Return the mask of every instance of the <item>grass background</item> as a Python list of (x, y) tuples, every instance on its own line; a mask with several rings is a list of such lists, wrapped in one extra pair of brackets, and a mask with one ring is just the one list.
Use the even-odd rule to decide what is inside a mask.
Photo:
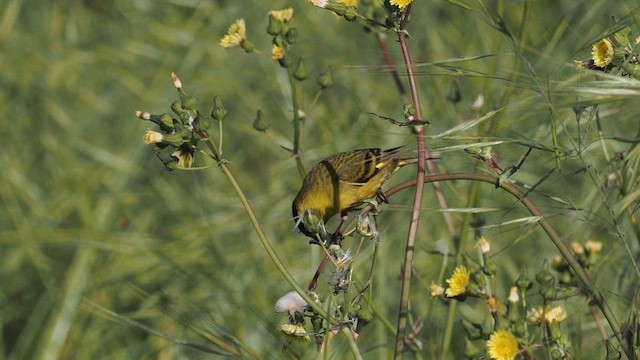
[[(225, 122), (224, 152), (277, 250), (301, 283), (309, 281), (322, 254), (291, 228), (290, 204), (301, 182), (290, 154), (280, 148), (291, 140), (290, 92), (285, 74), (269, 57), (223, 49), (217, 44), (234, 18), (246, 18), (249, 38), (267, 55), (271, 47), (266, 28), (267, 11), (291, 6), (300, 35), (294, 51), (305, 58), (311, 77), (304, 83), (306, 107), (317, 88), (312, 78), (332, 65), (337, 86), (324, 93), (315, 107), (309, 110), (303, 131), (303, 162), (308, 166), (335, 152), (364, 147), (384, 147), (415, 143), (410, 133), (367, 114), (371, 112), (400, 118), (402, 104), (374, 39), (357, 24), (345, 22), (302, 1), (64, 1), (36, 2), (9, 0), (0, 5), (0, 104), (5, 113), (0, 119), (0, 202), (0, 356), (9, 359), (206, 358), (210, 355), (125, 323), (128, 318), (155, 330), (215, 348), (210, 339), (217, 337), (260, 357), (315, 357), (315, 346), (298, 347), (284, 355), (275, 328), (287, 319), (272, 312), (275, 301), (290, 289), (268, 260), (226, 179), (216, 170), (168, 173), (140, 138), (149, 125), (135, 118), (134, 110), (164, 113), (176, 96), (168, 75), (175, 70), (190, 93), (199, 97), (202, 110), (208, 114), (214, 94), (222, 97), (230, 114)], [(614, 137), (637, 138), (639, 109), (637, 81), (615, 78), (597, 82), (594, 76), (581, 74), (572, 67), (573, 59), (589, 58), (590, 45), (607, 32), (613, 16), (627, 19), (638, 36), (634, 1), (593, 1), (587, 6), (579, 2), (542, 0), (533, 2), (490, 1), (470, 12), (445, 1), (414, 3), (410, 45), (417, 69), (430, 146), (438, 154), (441, 171), (487, 171), (456, 146), (487, 138), (505, 141), (494, 149), (502, 166), (517, 163), (529, 144), (538, 146), (513, 178), (531, 186), (556, 167), (552, 149), (550, 109), (556, 112), (562, 167), (543, 182), (534, 198), (567, 241), (595, 238), (605, 243), (605, 257), (592, 274), (621, 320), (631, 317), (639, 276), (636, 270), (637, 234), (628, 216), (614, 216), (604, 204), (614, 205), (635, 186), (637, 156), (631, 144), (610, 139)], [(498, 295), (504, 297), (523, 264), (535, 275), (543, 260), (558, 253), (541, 231), (530, 224), (501, 225), (527, 215), (513, 200), (484, 185), (479, 206), (496, 209), (482, 215), (489, 226), (483, 233), (493, 241), (499, 270)], [(464, 348), (463, 329), (457, 327), (450, 354), (439, 354), (441, 332), (446, 319), (446, 305), (429, 299), (428, 284), (437, 279), (444, 260), (432, 252), (450, 239), (431, 188), (427, 187), (415, 265), (417, 277), (411, 299), (413, 317), (425, 320), (423, 356), (461, 358)], [(382, 251), (372, 295), (381, 317), (395, 324), (399, 275), (412, 195), (407, 191), (394, 197), (381, 216)], [(566, 327), (578, 358), (602, 358), (605, 348), (582, 299), (567, 303), (570, 318)], [(388, 358), (395, 336), (377, 320), (364, 331), (358, 342), (368, 358)], [(435, 136), (495, 108), (494, 131), (488, 132), (488, 122), (450, 136)], [(452, 208), (466, 207), (470, 183), (444, 185)], [(577, 99), (601, 103), (598, 120), (589, 108), (578, 124), (573, 108)], [(250, 124), (260, 108), (272, 123), (267, 134), (256, 132)], [(470, 301), (460, 305), (460, 316), (482, 319), (481, 304)], [(367, 247), (354, 266), (364, 279), (372, 246)], [(446, 99), (455, 78), (460, 83), (461, 101), (455, 104)], [(491, 25), (500, 15), (513, 36), (505, 35)], [(339, 340), (329, 357), (350, 357)], [(462, 234), (466, 252), (475, 254), (472, 234)], [(475, 111), (470, 106), (479, 94), (484, 95), (484, 105)], [(410, 178), (413, 171), (404, 169), (391, 182)], [(615, 152), (626, 154), (629, 162), (613, 161)], [(392, 33), (387, 35), (394, 54), (399, 55)], [(458, 57), (489, 56), (460, 62)], [(454, 213), (459, 225), (464, 214)]]

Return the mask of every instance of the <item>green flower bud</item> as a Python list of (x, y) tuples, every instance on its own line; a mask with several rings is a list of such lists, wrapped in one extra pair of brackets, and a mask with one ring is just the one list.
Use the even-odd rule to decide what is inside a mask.
[(557, 293), (556, 289), (555, 284), (548, 284), (546, 285), (540, 285), (539, 292), (543, 299), (548, 300), (546, 301), (555, 300), (556, 298)]
[(195, 97), (191, 96), (186, 96), (182, 102), (182, 104), (181, 104), (184, 109), (192, 111), (196, 111), (197, 109), (197, 100)]
[(332, 69), (333, 68), (329, 67), (317, 78), (317, 81), (321, 88), (324, 89), (328, 88), (333, 86), (334, 82), (332, 73)]
[(470, 283), (467, 288), (466, 291), (469, 295), (477, 297), (481, 297), (484, 292), (483, 292), (482, 288), (475, 283)]
[(408, 120), (411, 121), (415, 119), (416, 111), (415, 107), (410, 103), (408, 103), (404, 105), (403, 110), (403, 117)]
[(243, 50), (247, 53), (253, 52), (255, 49), (255, 47), (253, 43), (247, 39), (245, 39), (241, 41), (240, 45)]
[(269, 128), (270, 123), (268, 119), (264, 116), (263, 111), (259, 109), (257, 112), (256, 117), (253, 122), (253, 128), (259, 131), (264, 132)]
[(480, 324), (474, 323), (465, 319), (464, 318), (461, 322), (469, 340), (479, 340), (484, 338), (482, 326)]
[(211, 112), (211, 117), (217, 121), (221, 121), (226, 117), (227, 113), (227, 112), (222, 102), (222, 100), (219, 96), (215, 96), (214, 99), (214, 104), (213, 108)]
[(301, 220), (300, 220), (308, 230), (310, 232), (313, 234), (319, 234), (323, 239), (326, 235), (326, 230), (323, 221), (316, 215), (314, 211), (310, 209), (306, 209), (303, 213)]
[(459, 82), (455, 78), (451, 83), (449, 87), (449, 89), (446, 95), (446, 99), (451, 102), (454, 103), (458, 103), (461, 99), (462, 97), (460, 89)]
[(209, 129), (211, 125), (211, 120), (208, 118), (203, 117), (199, 117), (196, 122), (195, 121), (194, 127), (197, 132), (200, 132), (205, 131)]
[(355, 7), (351, 6), (348, 6), (346, 9), (345, 14), (342, 16), (348, 21), (352, 21), (356, 19), (357, 15), (357, 13)]
[(171, 107), (172, 110), (176, 115), (181, 116), (185, 111), (182, 107), (181, 102), (178, 100), (176, 100), (172, 102)]
[(159, 151), (155, 153), (159, 159), (163, 164), (168, 171), (172, 171), (178, 168), (177, 160), (178, 159), (162, 152)]
[(266, 30), (268, 34), (273, 35), (273, 36), (281, 34), (283, 29), (283, 23), (277, 20), (271, 15), (269, 17), (269, 22)]
[(278, 59), (278, 61), (281, 67), (285, 68), (289, 68), (292, 64), (292, 62), (291, 57), (285, 54), (285, 55), (282, 56), (282, 58)]
[(302, 81), (306, 79), (308, 75), (305, 64), (302, 58), (301, 57), (298, 61), (296, 68), (294, 72), (294, 78), (300, 81)]
[(528, 277), (528, 271), (526, 267), (523, 267), (518, 278), (515, 283), (515, 284), (521, 292), (524, 292), (532, 287), (532, 283), (530, 279)]
[(377, 231), (374, 224), (370, 220), (369, 216), (360, 214), (358, 214), (356, 228), (357, 233), (364, 237), (371, 237), (376, 235)]
[(495, 275), (497, 272), (497, 266), (495, 262), (488, 256), (487, 256), (485, 261), (485, 265), (483, 269), (483, 272), (488, 275)]
[(473, 273), (472, 274), (473, 281), (480, 287), (482, 288), (486, 287), (486, 280), (485, 276), (482, 272), (478, 271)]
[(537, 280), (539, 284), (543, 285), (554, 284), (555, 286), (555, 279), (552, 274), (550, 270), (550, 266), (548, 260), (545, 260), (543, 264), (543, 270), (539, 271), (536, 275), (536, 280)]
[(290, 28), (285, 34), (285, 39), (288, 44), (293, 44), (297, 41), (298, 37), (298, 30), (295, 28)]

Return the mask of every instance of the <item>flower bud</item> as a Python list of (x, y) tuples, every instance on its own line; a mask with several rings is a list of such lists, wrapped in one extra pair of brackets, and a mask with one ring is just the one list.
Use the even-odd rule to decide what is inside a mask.
[(174, 157), (159, 151), (155, 153), (159, 159), (163, 164), (168, 171), (172, 171), (178, 168), (178, 159)]
[(488, 275), (495, 275), (497, 272), (497, 266), (495, 262), (487, 254), (487, 258), (485, 264), (483, 268), (483, 272)]
[(275, 19), (273, 15), (269, 15), (269, 22), (266, 30), (268, 34), (273, 35), (273, 36), (281, 34), (283, 29), (283, 23)]
[(176, 115), (181, 116), (185, 111), (182, 106), (180, 101), (178, 100), (174, 100), (176, 101), (172, 102), (171, 107), (172, 110)]
[(259, 109), (257, 112), (256, 117), (253, 122), (253, 128), (261, 132), (265, 132), (268, 128), (270, 124), (269, 120), (264, 116), (263, 112)]
[(213, 108), (211, 112), (211, 117), (217, 121), (221, 121), (226, 117), (227, 113), (227, 112), (224, 106), (220, 97), (215, 95), (214, 100), (214, 104)]
[(296, 68), (294, 72), (294, 78), (300, 81), (302, 81), (306, 79), (308, 75), (304, 61), (301, 57), (298, 61)]
[(317, 78), (317, 81), (321, 88), (324, 89), (328, 88), (333, 86), (334, 82), (332, 73), (332, 69), (333, 68), (329, 67)]
[(290, 28), (285, 34), (285, 39), (288, 44), (293, 44), (297, 41), (298, 37), (298, 30), (295, 28)]
[(530, 289), (532, 286), (531, 280), (528, 277), (528, 272), (526, 267), (523, 267), (518, 278), (515, 283), (519, 290), (523, 292)]
[(200, 132), (205, 131), (209, 129), (211, 125), (211, 121), (209, 118), (203, 117), (202, 116), (197, 118), (197, 122), (196, 120), (194, 126), (196, 132)]
[(461, 322), (469, 340), (478, 340), (483, 339), (483, 330), (481, 325), (477, 323), (474, 323), (468, 320), (464, 319)]
[(351, 6), (348, 6), (343, 16), (347, 21), (352, 21), (356, 19), (357, 15), (357, 13), (355, 7)]

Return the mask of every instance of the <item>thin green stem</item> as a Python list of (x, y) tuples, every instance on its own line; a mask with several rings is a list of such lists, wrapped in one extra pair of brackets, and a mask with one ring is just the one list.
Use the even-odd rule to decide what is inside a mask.
[(267, 237), (253, 209), (232, 172), (225, 161), (221, 159), (219, 154), (216, 148), (210, 140), (205, 132), (201, 132), (197, 134), (202, 137), (215, 158), (219, 159), (219, 167), (228, 179), (242, 204), (258, 236), (260, 242), (266, 251), (269, 257), (283, 277), (291, 286), (307, 303), (315, 312), (332, 323), (337, 323), (334, 319), (329, 318), (328, 313), (317, 304), (295, 280), (277, 254)]
[(293, 145), (292, 154), (296, 162), (297, 168), (301, 178), (304, 178), (306, 171), (302, 163), (300, 156), (301, 121), (303, 120), (299, 116), (299, 110), (300, 108), (299, 103), (298, 94), (295, 77), (293, 75), (293, 71), (291, 68), (287, 68), (287, 73), (291, 88), (292, 99), (293, 113), (293, 125), (294, 129), (293, 140)]

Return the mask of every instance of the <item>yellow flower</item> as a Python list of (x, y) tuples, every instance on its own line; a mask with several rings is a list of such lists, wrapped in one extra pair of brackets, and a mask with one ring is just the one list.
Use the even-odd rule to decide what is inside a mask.
[(269, 12), (269, 15), (273, 17), (276, 20), (281, 23), (285, 23), (290, 21), (293, 15), (293, 10), (290, 6), (289, 8), (281, 10), (273, 10)]
[(284, 336), (286, 340), (290, 342), (294, 341), (303, 342), (310, 342), (310, 337), (306, 334), (306, 330), (301, 325), (287, 324), (282, 324), (277, 330)]
[(446, 297), (454, 297), (463, 294), (469, 284), (470, 274), (469, 270), (463, 265), (458, 265), (460, 266), (456, 267), (451, 277), (445, 281), (450, 285), (446, 290)]
[(443, 287), (438, 284), (432, 283), (430, 286), (431, 296), (432, 298), (436, 298), (441, 296), (444, 294), (445, 290)]
[(412, 3), (412, 0), (390, 0), (389, 4), (394, 5), (401, 9), (405, 8), (407, 6)]
[(536, 324), (540, 324), (544, 321), (550, 324), (553, 323), (558, 323), (566, 319), (566, 313), (563, 307), (559, 305), (549, 305), (545, 308), (539, 307), (531, 309), (527, 312), (527, 320), (532, 323)]
[(487, 304), (492, 314), (496, 314), (498, 312), (499, 308), (499, 304), (496, 298), (492, 296), (490, 296), (487, 300)]
[(590, 253), (598, 253), (602, 251), (603, 246), (602, 242), (594, 240), (587, 240), (584, 246), (586, 250)]
[(338, 0), (338, 2), (342, 3), (348, 6), (357, 6), (358, 0)]
[(544, 316), (544, 309), (541, 307), (536, 307), (538, 308), (533, 308), (528, 311), (526, 315), (528, 321), (534, 324), (539, 324), (541, 323)]
[(553, 306), (549, 305), (545, 310), (545, 316), (544, 316), (547, 323), (558, 323), (566, 319), (566, 313), (562, 306), (558, 305)]
[(283, 58), (284, 57), (284, 53), (282, 48), (279, 46), (274, 44), (272, 48), (272, 59), (275, 60), (279, 60)]
[(613, 59), (614, 51), (612, 42), (608, 39), (603, 39), (595, 43), (592, 47), (592, 57), (596, 66), (601, 67), (605, 67), (611, 63)]
[(223, 48), (229, 48), (233, 47), (240, 46), (242, 42), (246, 39), (246, 31), (245, 20), (241, 18), (237, 20), (229, 26), (227, 34), (221, 39), (220, 44)]
[(519, 352), (518, 343), (516, 338), (510, 331), (504, 330), (498, 330), (492, 333), (487, 343), (487, 347), (489, 358), (497, 360), (513, 360)]
[(579, 243), (575, 241), (574, 241), (570, 243), (572, 250), (575, 253), (573, 254), (579, 255), (584, 254), (584, 247)]
[(178, 167), (183, 168), (191, 168), (194, 160), (193, 153), (189, 151), (185, 151), (180, 149), (175, 151), (170, 155), (177, 158), (178, 160)]
[(146, 131), (148, 132), (144, 135), (143, 139), (146, 144), (153, 144), (162, 142), (164, 137), (162, 133), (157, 132), (153, 131)]

